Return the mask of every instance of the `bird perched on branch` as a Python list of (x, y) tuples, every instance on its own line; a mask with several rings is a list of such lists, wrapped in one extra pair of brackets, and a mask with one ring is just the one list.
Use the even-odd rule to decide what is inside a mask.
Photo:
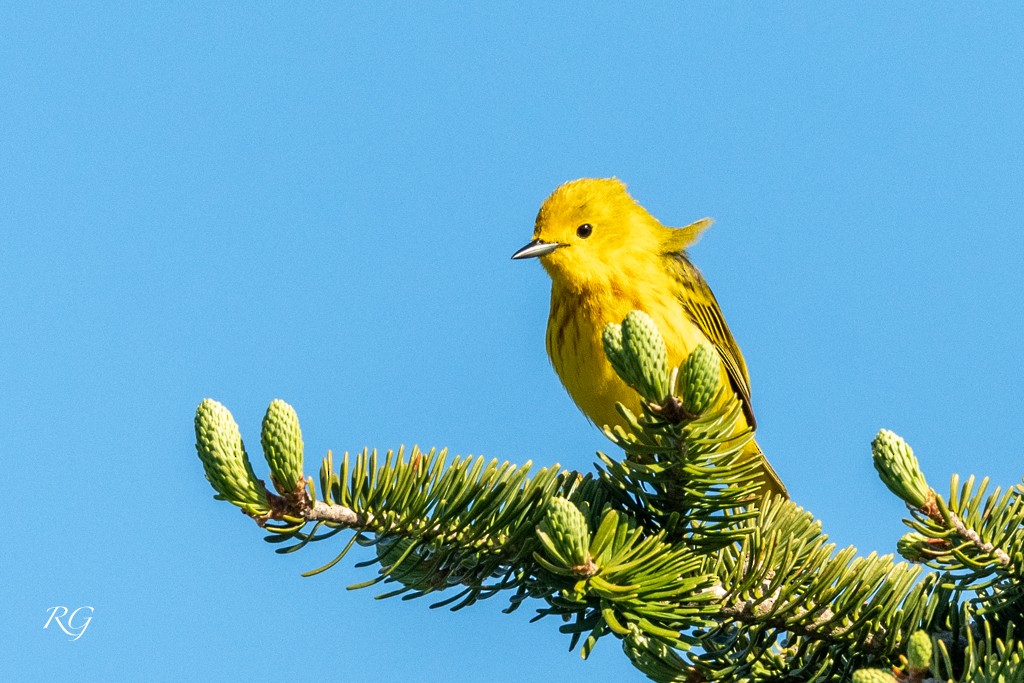
[[(708, 285), (685, 251), (713, 221), (706, 218), (682, 228), (667, 228), (629, 195), (625, 185), (616, 178), (575, 180), (558, 187), (543, 204), (537, 216), (532, 241), (512, 255), (513, 259), (537, 257), (552, 279), (551, 305), (546, 336), (546, 350), (563, 385), (582, 412), (598, 426), (625, 424), (614, 405), (619, 401), (639, 415), (641, 398), (615, 373), (604, 352), (601, 333), (608, 322), (619, 322), (633, 309), (641, 310), (651, 317), (665, 338), (670, 366), (679, 365), (700, 343), (711, 343), (720, 358), (723, 386), (731, 386), (743, 404), (746, 427), (756, 427), (750, 401), (750, 383), (746, 364)], [(751, 440), (743, 455), (760, 460), (763, 493), (789, 494), (755, 441)]]

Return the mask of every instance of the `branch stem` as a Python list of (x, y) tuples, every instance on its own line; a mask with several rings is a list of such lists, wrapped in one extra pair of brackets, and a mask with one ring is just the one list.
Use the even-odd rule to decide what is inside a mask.
[(320, 521), (336, 523), (347, 527), (360, 528), (365, 528), (371, 525), (374, 520), (373, 515), (369, 513), (356, 511), (350, 508), (340, 505), (326, 503), (318, 499), (304, 511), (303, 517), (310, 521)]

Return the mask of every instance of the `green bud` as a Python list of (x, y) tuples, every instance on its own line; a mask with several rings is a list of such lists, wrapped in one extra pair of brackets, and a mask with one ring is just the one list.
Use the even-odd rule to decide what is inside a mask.
[(711, 345), (702, 343), (688, 355), (682, 366), (679, 376), (679, 383), (685, 409), (692, 415), (701, 415), (709, 408), (719, 392), (721, 383), (721, 363), (717, 353)]
[(853, 673), (851, 679), (852, 683), (896, 683), (895, 677), (888, 671), (881, 669), (862, 669)]
[(622, 325), (615, 323), (607, 323), (604, 328), (602, 334), (602, 342), (605, 354), (613, 368), (622, 380), (633, 387), (635, 380), (633, 376), (633, 372), (623, 348)]
[(644, 312), (634, 309), (624, 318), (621, 329), (623, 350), (632, 367), (636, 382), (633, 386), (645, 399), (657, 403), (663, 402), (669, 392), (667, 350), (662, 336), (653, 320)]
[(303, 464), (303, 444), (301, 431), (296, 412), (290, 405), (279, 399), (275, 399), (270, 404), (262, 421), (261, 442), (265, 457), (271, 470), (273, 482), (279, 493), (287, 497), (294, 496), (304, 479)]
[(633, 623), (628, 624), (629, 632), (623, 639), (623, 650), (637, 669), (653, 680), (657, 681), (682, 682), (691, 680), (690, 675), (690, 668), (674, 649), (659, 639), (649, 637)]
[(552, 545), (556, 559), (564, 560), (565, 569), (580, 572), (587, 566), (590, 559), (589, 553), (590, 537), (589, 526), (585, 517), (576, 505), (567, 499), (559, 497), (552, 497), (549, 502), (545, 514), (538, 531), (544, 534)]
[(910, 446), (900, 437), (891, 431), (882, 429), (872, 442), (872, 452), (874, 465), (882, 480), (893, 493), (914, 508), (922, 508), (934, 495), (928, 485)]
[(195, 419), (196, 448), (203, 465), (207, 479), (220, 496), (249, 513), (255, 515), (266, 514), (269, 510), (265, 489), (254, 473), (244, 447), (238, 427), (229, 410), (217, 401), (207, 398), (202, 401), (197, 408)]
[(622, 324), (608, 323), (603, 330), (602, 339), (605, 354), (613, 368), (622, 380), (637, 391), (646, 400), (659, 403), (665, 399), (669, 392), (667, 361), (667, 352), (661, 335), (652, 319), (642, 311), (634, 310), (627, 315)]
[(919, 672), (926, 672), (930, 667), (932, 660), (932, 639), (926, 631), (922, 630), (917, 630), (909, 639), (907, 650), (907, 657), (909, 669)]

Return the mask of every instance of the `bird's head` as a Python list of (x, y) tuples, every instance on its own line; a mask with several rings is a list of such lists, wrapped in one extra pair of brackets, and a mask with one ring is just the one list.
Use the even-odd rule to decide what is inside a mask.
[(552, 279), (577, 288), (608, 283), (622, 277), (628, 277), (653, 264), (658, 255), (680, 251), (695, 242), (699, 233), (712, 222), (706, 219), (680, 229), (665, 227), (629, 195), (624, 183), (615, 178), (600, 179), (581, 179), (565, 183), (556, 189), (543, 204), (537, 216), (532, 241), (514, 254), (513, 259), (538, 257)]

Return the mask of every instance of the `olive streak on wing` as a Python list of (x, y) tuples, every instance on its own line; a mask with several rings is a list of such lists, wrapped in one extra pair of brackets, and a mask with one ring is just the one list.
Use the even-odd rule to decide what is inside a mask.
[(681, 271), (681, 279), (685, 292), (680, 298), (682, 304), (689, 317), (696, 324), (718, 352), (726, 368), (733, 387), (742, 400), (744, 412), (751, 429), (756, 428), (751, 402), (749, 374), (740, 350), (725, 321), (717, 301), (709, 286), (699, 271), (688, 259), (684, 253), (672, 253), (672, 257), (679, 264)]

